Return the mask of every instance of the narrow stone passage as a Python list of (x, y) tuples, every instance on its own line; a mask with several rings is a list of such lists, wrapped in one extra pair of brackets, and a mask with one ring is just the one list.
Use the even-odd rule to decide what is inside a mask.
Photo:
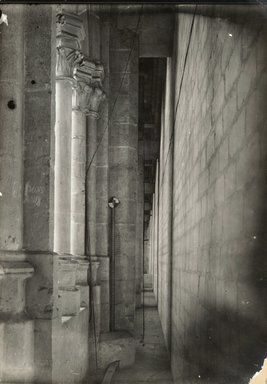
[(151, 305), (152, 303), (151, 292), (145, 292), (145, 303), (147, 303), (145, 310), (145, 330), (144, 347), (142, 341), (143, 313), (143, 309), (138, 309), (136, 313), (135, 329), (136, 347), (136, 356), (135, 365), (129, 368), (119, 369), (112, 382), (114, 384), (140, 384), (144, 383), (165, 384), (172, 384), (173, 382), (170, 368), (170, 364), (168, 354), (165, 345), (159, 317), (157, 307)]

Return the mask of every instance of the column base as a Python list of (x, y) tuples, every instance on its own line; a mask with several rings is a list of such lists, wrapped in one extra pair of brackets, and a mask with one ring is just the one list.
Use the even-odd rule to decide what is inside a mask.
[(85, 256), (78, 256), (74, 258), (79, 262), (76, 275), (76, 286), (78, 286), (80, 290), (80, 300), (81, 298), (80, 305), (82, 307), (88, 307), (89, 305), (89, 297), (90, 289), (88, 283), (89, 285), (89, 261), (87, 257)]
[(25, 311), (25, 281), (33, 275), (34, 270), (31, 264), (22, 260), (0, 261), (0, 341), (0, 382), (32, 382), (34, 369), (34, 321), (28, 318)]
[(81, 299), (80, 294), (80, 290), (77, 288), (68, 288), (63, 287), (59, 289), (60, 308), (61, 310), (61, 316), (75, 316), (79, 314), (80, 308), (80, 303)]
[(33, 382), (34, 368), (34, 321), (22, 316), (18, 316), (10, 318), (4, 322), (0, 320), (0, 382), (6, 383), (21, 382), (26, 382), (28, 383)]
[(60, 255), (59, 258), (59, 307), (61, 316), (73, 316), (78, 315), (80, 308), (80, 291), (78, 287), (76, 287), (76, 277), (77, 269), (79, 264), (72, 255)]

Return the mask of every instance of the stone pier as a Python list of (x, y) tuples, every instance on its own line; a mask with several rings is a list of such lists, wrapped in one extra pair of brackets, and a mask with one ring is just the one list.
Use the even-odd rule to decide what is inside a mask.
[[(54, 241), (54, 250), (59, 256), (59, 284), (62, 315), (67, 316), (78, 314), (80, 307), (80, 292), (76, 285), (76, 273), (78, 265), (78, 261), (71, 257), (71, 222), (71, 209), (73, 201), (71, 194), (72, 189), (77, 179), (71, 180), (71, 167), (77, 165), (72, 161), (72, 95), (75, 84), (74, 79), (74, 70), (82, 64), (83, 59), (83, 55), (81, 51), (81, 42), (84, 37), (84, 32), (82, 21), (78, 16), (64, 12), (57, 15), (57, 53), (56, 76), (56, 112), (55, 135), (55, 214)], [(76, 123), (73, 129), (78, 128)]]
[(136, 184), (137, 176), (138, 114), (138, 41), (133, 32), (119, 29), (112, 27), (110, 31), (110, 83), (109, 112), (110, 116), (109, 137), (109, 197), (114, 196), (120, 200), (120, 205), (116, 208), (115, 237), (115, 266), (116, 270), (115, 295), (115, 330), (122, 329), (132, 331), (134, 324), (135, 302), (135, 280), (136, 226), (137, 192)]

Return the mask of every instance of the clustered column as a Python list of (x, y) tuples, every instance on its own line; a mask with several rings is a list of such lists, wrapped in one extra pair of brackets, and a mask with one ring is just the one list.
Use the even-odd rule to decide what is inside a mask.
[(92, 291), (91, 300), (92, 298), (93, 321), (91, 324), (89, 344), (90, 361), (92, 366), (96, 364), (95, 348), (99, 348), (99, 342), (101, 315), (101, 284), (99, 274), (100, 261), (96, 255), (96, 197), (97, 193), (96, 186), (96, 162), (97, 140), (97, 128), (99, 116), (99, 109), (101, 102), (106, 98), (102, 88), (102, 81), (104, 74), (103, 66), (99, 64), (96, 64), (92, 84), (92, 89), (87, 116), (87, 143), (86, 182), (86, 229), (86, 252), (89, 257), (91, 265), (90, 268), (90, 279)]
[(96, 195), (96, 173), (94, 155), (96, 147), (98, 113), (99, 105), (105, 96), (102, 89), (103, 67), (98, 63), (93, 62), (84, 56), (81, 50), (81, 42), (84, 38), (84, 32), (81, 19), (76, 15), (65, 13), (58, 15), (57, 30), (56, 114), (55, 136), (55, 216), (54, 249), (59, 255), (59, 285), (62, 315), (70, 316), (78, 313), (81, 306), (85, 306), (88, 301), (88, 280), (87, 273), (90, 258), (91, 266), (91, 283), (95, 285), (92, 281), (99, 263), (95, 258)]
[(54, 228), (54, 250), (59, 256), (59, 288), (60, 294), (62, 315), (73, 315), (77, 314), (80, 308), (80, 292), (76, 287), (76, 273), (78, 262), (71, 257), (71, 187), (73, 186), (71, 182), (72, 118), (72, 89), (75, 84), (74, 79), (74, 73), (75, 67), (81, 65), (83, 60), (83, 56), (80, 50), (82, 41), (84, 37), (84, 32), (81, 19), (76, 15), (64, 13), (57, 15), (57, 53), (56, 76), (56, 112), (55, 135), (55, 205)]
[(81, 307), (88, 305), (89, 300), (88, 279), (87, 275), (88, 269), (88, 258), (85, 254), (85, 231), (86, 209), (85, 191), (86, 171), (86, 115), (89, 110), (90, 99), (92, 94), (92, 80), (95, 69), (95, 64), (84, 58), (82, 64), (75, 68), (74, 77), (76, 81), (73, 88), (72, 115), (72, 146), (71, 151), (72, 155), (71, 172), (71, 253), (78, 263), (76, 277), (76, 285), (80, 290), (81, 298), (80, 303)]

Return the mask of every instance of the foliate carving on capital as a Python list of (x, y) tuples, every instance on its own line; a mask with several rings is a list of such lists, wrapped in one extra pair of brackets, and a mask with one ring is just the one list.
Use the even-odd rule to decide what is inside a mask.
[(62, 46), (58, 46), (60, 47), (57, 47), (57, 53), (56, 74), (57, 78), (73, 78), (75, 67), (81, 65), (83, 60), (83, 55), (80, 51), (76, 50), (75, 49), (71, 50)]
[(98, 115), (100, 104), (105, 100), (106, 96), (106, 95), (102, 88), (103, 87), (94, 86), (91, 93), (90, 102), (88, 110), (88, 115), (97, 118), (99, 117), (99, 113)]
[(98, 63), (95, 64), (95, 69), (93, 74), (93, 78), (92, 80), (95, 85), (95, 86), (102, 87), (102, 82), (104, 78), (104, 68), (102, 64)]
[(96, 64), (85, 57), (84, 58), (83, 60), (81, 64), (82, 65), (76, 66), (74, 73), (74, 77), (77, 81), (81, 81), (86, 83), (89, 85), (91, 85), (93, 80)]
[(84, 82), (78, 81), (75, 85), (73, 89), (73, 92), (72, 109), (80, 111), (84, 113), (88, 113), (88, 106), (89, 106), (92, 93), (93, 90), (91, 86)]
[(74, 73), (74, 77), (77, 83), (74, 92), (73, 108), (80, 110), (88, 115), (98, 118), (98, 113), (99, 107), (101, 103), (106, 97), (104, 92), (102, 88), (102, 82), (104, 75), (104, 68), (100, 63), (96, 63), (85, 57), (81, 65), (75, 67)]

